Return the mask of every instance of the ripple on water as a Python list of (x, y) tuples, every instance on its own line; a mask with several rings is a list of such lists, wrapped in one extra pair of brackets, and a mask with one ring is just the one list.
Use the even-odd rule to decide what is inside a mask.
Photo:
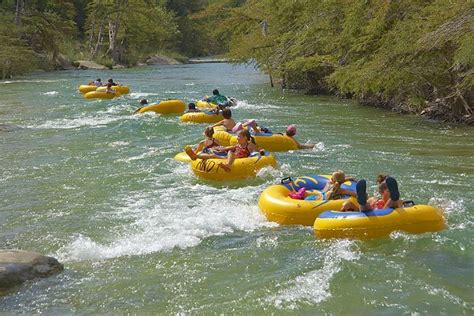
[(266, 298), (265, 301), (275, 306), (280, 309), (298, 309), (300, 305), (309, 305), (318, 304), (326, 300), (331, 297), (330, 287), (331, 281), (338, 272), (341, 271), (341, 266), (344, 261), (357, 261), (360, 257), (360, 251), (354, 248), (354, 241), (343, 240), (331, 243), (328, 247), (323, 249), (321, 254), (322, 260), (322, 267), (316, 270), (305, 273), (278, 286), (281, 288), (277, 293)]

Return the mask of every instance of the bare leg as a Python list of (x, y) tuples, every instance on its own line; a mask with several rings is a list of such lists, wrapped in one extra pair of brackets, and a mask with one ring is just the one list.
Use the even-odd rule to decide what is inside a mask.
[(219, 166), (225, 170), (226, 172), (230, 172), (231, 170), (231, 166), (236, 158), (233, 152), (229, 152), (227, 157), (227, 161), (226, 164), (222, 163), (219, 163)]
[(193, 160), (196, 160), (198, 157), (191, 147), (192, 146), (186, 146), (185, 149), (186, 154)]

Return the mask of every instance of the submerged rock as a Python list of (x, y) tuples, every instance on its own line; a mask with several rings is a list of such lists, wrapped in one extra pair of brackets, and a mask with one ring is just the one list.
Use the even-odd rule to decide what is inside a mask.
[(21, 250), (10, 250), (0, 250), (0, 295), (5, 294), (7, 290), (19, 285), (26, 281), (31, 279), (50, 276), (60, 272), (64, 269), (63, 265), (54, 258), (46, 256), (33, 252)]

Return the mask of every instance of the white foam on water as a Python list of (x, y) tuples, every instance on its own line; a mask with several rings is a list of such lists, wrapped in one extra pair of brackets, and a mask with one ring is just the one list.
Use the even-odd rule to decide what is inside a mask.
[(420, 288), (425, 291), (429, 294), (434, 296), (436, 300), (440, 297), (458, 306), (463, 306), (463, 308), (470, 309), (472, 304), (468, 302), (465, 301), (459, 297), (453, 294), (448, 290), (444, 288), (441, 288), (435, 287), (429, 284), (421, 284)]
[(56, 91), (51, 91), (43, 93), (45, 95), (54, 96), (52, 95), (56, 95), (60, 92)]
[(159, 96), (159, 94), (157, 93), (153, 93), (137, 92), (133, 92), (127, 95), (133, 99), (143, 98), (146, 97), (155, 96)]
[(127, 146), (131, 143), (130, 142), (122, 141), (117, 141), (107, 144), (111, 147), (122, 147)]
[(35, 80), (14, 80), (0, 81), (0, 84), (4, 84), (27, 83), (51, 83), (65, 81), (70, 81), (67, 79), (49, 80), (42, 80), (39, 79)]
[(66, 118), (47, 121), (41, 124), (35, 125), (31, 125), (25, 126), (26, 128), (39, 129), (72, 129), (82, 127), (87, 127), (98, 128), (103, 127), (110, 123), (118, 121), (124, 119), (123, 117), (118, 117), (92, 116), (85, 116), (81, 117), (68, 119)]
[(282, 289), (277, 293), (266, 298), (265, 301), (280, 309), (286, 309), (295, 310), (301, 305), (313, 305), (325, 301), (331, 297), (330, 287), (332, 278), (339, 272), (344, 261), (352, 261), (360, 259), (360, 252), (354, 249), (354, 242), (347, 240), (338, 240), (329, 245), (329, 247), (322, 249), (321, 257), (323, 258), (323, 263), (321, 268), (317, 270), (309, 272), (290, 280), (285, 284), (281, 285)]
[(233, 109), (244, 109), (257, 110), (261, 111), (269, 109), (278, 109), (279, 107), (274, 105), (266, 104), (258, 104), (250, 103), (246, 100), (238, 100), (237, 103), (237, 105), (233, 107), (230, 108)]
[(156, 156), (160, 153), (160, 149), (158, 148), (151, 148), (146, 152), (142, 154), (136, 156), (126, 157), (128, 158), (117, 159), (116, 162), (132, 162), (132, 161), (144, 159)]
[(260, 189), (255, 187), (247, 187), (234, 189), (224, 188), (216, 188), (200, 184), (187, 184), (189, 177), (177, 179), (167, 187), (163, 183), (162, 175), (148, 181), (162, 187), (151, 190), (147, 192), (129, 193), (131, 197), (124, 198), (117, 203), (124, 206), (111, 213), (107, 213), (107, 221), (127, 222), (115, 229), (113, 234), (98, 241), (88, 236), (80, 235), (72, 236), (71, 241), (58, 250), (56, 255), (63, 261), (101, 260), (123, 256), (140, 255), (163, 251), (167, 251), (177, 248), (186, 248), (196, 246), (205, 238), (227, 234), (237, 231), (251, 231), (264, 227), (273, 227), (275, 223), (269, 223), (260, 212), (255, 202)]
[(470, 214), (466, 210), (465, 202), (461, 199), (456, 201), (446, 198), (440, 197), (435, 198), (431, 198), (428, 203), (428, 204), (440, 209), (443, 213), (448, 228), (452, 230), (453, 229), (462, 230), (471, 229), (474, 225), (474, 220)]

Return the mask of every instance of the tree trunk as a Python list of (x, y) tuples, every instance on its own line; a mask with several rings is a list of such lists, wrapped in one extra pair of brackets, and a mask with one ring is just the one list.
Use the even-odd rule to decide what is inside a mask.
[(117, 64), (120, 62), (121, 54), (121, 50), (122, 43), (118, 42), (118, 34), (121, 23), (121, 15), (125, 8), (127, 4), (127, 0), (119, 0), (116, 5), (117, 13), (115, 13), (115, 18), (113, 22), (110, 18), (109, 21), (109, 48), (107, 54), (113, 59), (113, 64)]
[[(97, 40), (94, 46), (91, 50), (91, 59), (95, 59), (102, 46), (103, 42), (103, 38), (104, 24), (105, 23), (101, 22), (98, 33), (97, 38)], [(91, 36), (92, 38), (92, 35)], [(91, 41), (92, 43), (92, 40)]]
[(24, 0), (17, 0), (16, 3), (15, 19), (15, 23), (17, 26), (21, 25), (21, 18), (24, 13)]

